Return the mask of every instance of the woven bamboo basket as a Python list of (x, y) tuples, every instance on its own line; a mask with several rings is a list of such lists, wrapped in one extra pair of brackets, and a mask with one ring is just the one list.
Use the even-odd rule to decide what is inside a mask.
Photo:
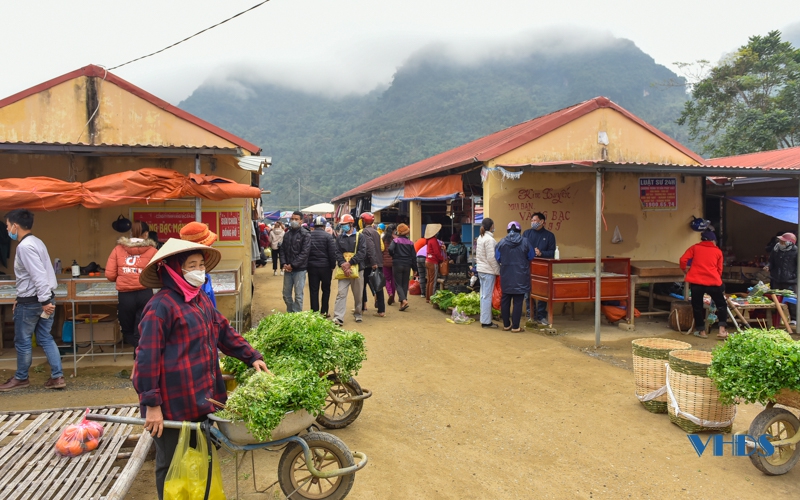
[[(632, 340), (633, 362), (633, 367), (637, 397), (642, 397), (666, 386), (666, 364), (670, 350), (691, 349), (691, 344), (676, 340), (657, 338), (644, 338)], [(653, 413), (667, 413), (667, 393), (648, 401), (640, 401), (647, 410)]]
[(712, 360), (711, 352), (690, 350), (678, 350), (669, 353), (669, 364), (670, 372), (668, 378), (669, 384), (681, 413), (691, 415), (706, 422), (699, 424), (682, 415), (677, 415), (672, 403), (668, 405), (669, 420), (680, 427), (688, 433), (692, 433), (708, 431), (726, 433), (731, 432), (735, 409), (735, 405), (724, 405), (719, 402), (719, 393), (713, 380), (709, 378), (707, 372)]
[(798, 392), (783, 388), (780, 392), (775, 395), (775, 402), (781, 405), (800, 409), (800, 392)]

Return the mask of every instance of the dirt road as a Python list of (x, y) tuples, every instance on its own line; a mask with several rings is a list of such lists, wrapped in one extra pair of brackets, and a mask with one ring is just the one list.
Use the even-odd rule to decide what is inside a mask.
[[(478, 324), (456, 325), (445, 322), (446, 316), (414, 296), (406, 313), (391, 305), (385, 318), (374, 317), (371, 310), (360, 325), (348, 317), (344, 328), (357, 329), (367, 337), (368, 359), (357, 378), (361, 385), (375, 392), (356, 422), (344, 430), (332, 431), (352, 449), (368, 454), (370, 464), (358, 474), (349, 499), (419, 498), (470, 499), (591, 498), (742, 498), (753, 495), (775, 498), (796, 498), (800, 467), (781, 477), (762, 476), (745, 457), (696, 455), (684, 431), (670, 423), (667, 416), (648, 413), (633, 396), (633, 376), (626, 362), (609, 363), (568, 346), (564, 337), (549, 337), (533, 332), (518, 334), (481, 328)], [(285, 310), (280, 294), (281, 278), (261, 269), (257, 272), (255, 319), (272, 309)], [(130, 389), (110, 388), (99, 392), (70, 390), (70, 405), (97, 404), (96, 395), (116, 401), (132, 398)], [(259, 487), (265, 487), (275, 480), (278, 455), (260, 451), (256, 456)], [(153, 498), (152, 461), (142, 472), (129, 498)], [(241, 498), (264, 498), (253, 493), (249, 459), (239, 472)], [(47, 406), (39, 393), (12, 396), (14, 408)], [(232, 499), (235, 473), (231, 456), (222, 456), (226, 490)], [(745, 431), (759, 407), (744, 407), (740, 411), (733, 431)], [(630, 340), (609, 347), (623, 359), (630, 350)], [(11, 397), (0, 396), (4, 408)], [(574, 345), (586, 343), (577, 336)]]

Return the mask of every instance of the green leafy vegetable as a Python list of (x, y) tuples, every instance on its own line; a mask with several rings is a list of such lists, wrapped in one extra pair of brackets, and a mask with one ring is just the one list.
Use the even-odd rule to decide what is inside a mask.
[(446, 311), (452, 306), (452, 302), (455, 296), (452, 291), (446, 290), (438, 290), (432, 295), (431, 299), (431, 303), (437, 305), (441, 310)]
[(455, 296), (452, 302), (453, 307), (458, 307), (458, 309), (466, 315), (474, 315), (480, 313), (480, 296), (477, 292), (473, 292), (466, 294), (459, 294)]
[(222, 362), (223, 370), (236, 376), (238, 387), (230, 394), (225, 410), (219, 413), (219, 417), (244, 422), (253, 436), (262, 441), (268, 441), (271, 433), (287, 412), (304, 409), (316, 416), (322, 412), (331, 382), (324, 375), (336, 371), (342, 379), (348, 379), (357, 373), (366, 357), (363, 335), (357, 332), (343, 330), (317, 313), (309, 312), (298, 313), (275, 313), (265, 318), (254, 328), (244, 334), (245, 339), (260, 352), (273, 375), (257, 373), (235, 358), (225, 357)]
[(728, 340), (713, 351), (712, 363), (708, 373), (715, 382), (720, 392), (720, 401), (724, 404), (731, 404), (737, 399), (747, 403), (757, 402), (765, 404), (784, 388), (800, 391), (800, 343), (793, 341), (786, 332), (774, 329), (766, 330), (750, 329), (743, 332), (729, 335)]

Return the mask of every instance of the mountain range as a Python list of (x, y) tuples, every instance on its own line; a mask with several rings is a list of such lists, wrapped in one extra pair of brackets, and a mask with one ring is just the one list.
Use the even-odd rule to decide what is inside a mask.
[(658, 64), (631, 41), (609, 37), (601, 43), (559, 50), (558, 40), (511, 55), (506, 54), (464, 62), (435, 47), (415, 54), (396, 70), (391, 83), (361, 95), (335, 96), (314, 94), (242, 76), (227, 75), (227, 85), (204, 83), (178, 106), (264, 148), (262, 154), (273, 158), (273, 165), (262, 177), (262, 187), (273, 193), (264, 197), (266, 210), (289, 209), (325, 201), (375, 177), (504, 128), (601, 95), (607, 97), (691, 148), (686, 131), (675, 123), (687, 98), (684, 81), (668, 68)]

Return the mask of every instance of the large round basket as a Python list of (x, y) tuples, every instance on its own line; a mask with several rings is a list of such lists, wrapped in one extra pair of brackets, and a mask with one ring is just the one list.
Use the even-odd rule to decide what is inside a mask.
[[(633, 362), (633, 368), (636, 388), (635, 394), (645, 408), (652, 413), (667, 413), (667, 395), (663, 390), (666, 384), (666, 365), (669, 352), (674, 350), (691, 349), (691, 344), (676, 340), (657, 338), (644, 338), (632, 340)], [(663, 394), (655, 396), (660, 390)]]
[(668, 411), (670, 420), (688, 433), (692, 433), (708, 431), (726, 433), (731, 432), (735, 411), (735, 405), (724, 405), (719, 402), (719, 393), (713, 380), (709, 378), (707, 372), (712, 360), (711, 352), (690, 350), (678, 350), (669, 353), (668, 391), (669, 401)]
[(690, 331), (694, 323), (692, 305), (686, 301), (673, 301), (670, 306), (669, 325), (672, 329), (682, 333)]

